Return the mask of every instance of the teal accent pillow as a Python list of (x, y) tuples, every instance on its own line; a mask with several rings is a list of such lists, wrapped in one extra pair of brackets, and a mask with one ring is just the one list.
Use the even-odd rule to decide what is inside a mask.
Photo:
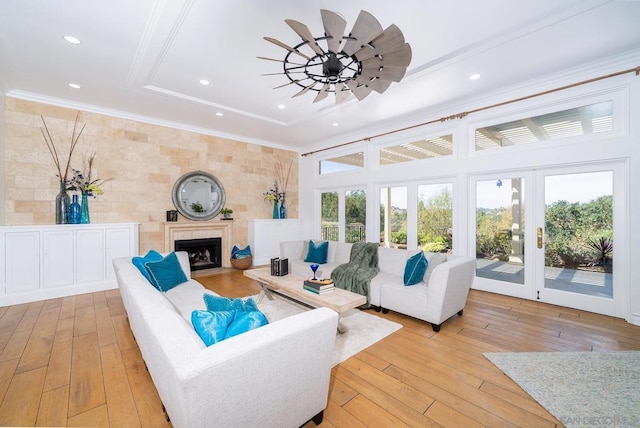
[(132, 257), (132, 263), (141, 273), (149, 282), (153, 284), (151, 277), (144, 265), (150, 261), (158, 261), (162, 260), (163, 256), (155, 250), (151, 250), (143, 257)]
[(175, 252), (170, 253), (170, 254), (158, 261), (147, 261), (144, 265), (150, 276), (152, 285), (153, 285), (161, 291), (165, 292), (180, 284), (188, 281), (188, 279), (184, 273)]
[(259, 311), (249, 311), (247, 312), (237, 312), (235, 318), (232, 323), (228, 326), (225, 338), (229, 338), (237, 335), (257, 328), (268, 324), (268, 321), (265, 315)]
[(191, 315), (191, 320), (195, 330), (207, 347), (227, 338), (226, 337), (228, 328), (235, 318), (236, 314), (236, 311), (224, 311), (214, 312), (199, 310), (194, 310)]
[(413, 256), (408, 259), (405, 266), (404, 277), (404, 285), (407, 286), (414, 285), (422, 281), (428, 266), (428, 262), (423, 252), (419, 252)]
[(317, 245), (311, 240), (309, 242), (307, 254), (304, 260), (306, 262), (321, 264), (327, 264), (328, 245), (328, 241), (325, 241)]
[(232, 249), (231, 256), (232, 259), (239, 259), (247, 257), (251, 255), (251, 250), (250, 245), (247, 245), (244, 249), (240, 249), (236, 246), (234, 245)]
[(254, 300), (250, 297), (245, 300), (237, 298), (238, 299), (232, 299), (224, 297), (215, 296), (211, 294), (205, 293), (203, 297), (204, 302), (208, 311), (229, 311), (234, 310), (243, 312), (254, 311), (259, 311), (259, 310)]

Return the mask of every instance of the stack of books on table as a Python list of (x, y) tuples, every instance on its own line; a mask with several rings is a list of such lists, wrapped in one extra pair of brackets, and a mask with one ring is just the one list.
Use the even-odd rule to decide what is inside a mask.
[(309, 279), (304, 281), (304, 289), (311, 292), (318, 294), (322, 294), (334, 291), (334, 282), (330, 279)]

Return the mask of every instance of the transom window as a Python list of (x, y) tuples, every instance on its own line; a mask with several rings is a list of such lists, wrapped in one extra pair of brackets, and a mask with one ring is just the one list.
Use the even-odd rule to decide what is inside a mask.
[(451, 134), (433, 138), (382, 148), (380, 150), (380, 165), (386, 165), (419, 160), (443, 156), (451, 155), (453, 151), (453, 136)]
[(483, 150), (551, 140), (569, 138), (613, 131), (613, 101), (606, 101), (595, 104), (583, 106), (561, 111), (477, 129), (475, 133), (475, 150)]
[(347, 171), (357, 170), (364, 168), (364, 152), (359, 152), (319, 161), (319, 172), (321, 175)]

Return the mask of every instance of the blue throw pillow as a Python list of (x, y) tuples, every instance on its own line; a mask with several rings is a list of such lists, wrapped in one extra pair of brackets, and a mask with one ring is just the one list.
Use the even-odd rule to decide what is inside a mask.
[(317, 245), (311, 240), (309, 242), (307, 254), (304, 260), (306, 262), (321, 264), (327, 264), (328, 245), (328, 241), (325, 241)]
[(152, 284), (161, 291), (165, 292), (180, 284), (189, 281), (183, 271), (175, 252), (170, 253), (170, 254), (158, 261), (147, 261), (144, 265), (150, 276)]
[(428, 266), (428, 262), (423, 252), (419, 252), (413, 256), (408, 259), (405, 266), (404, 277), (404, 285), (408, 286), (416, 284), (422, 281)]
[(149, 273), (145, 267), (144, 264), (150, 261), (159, 261), (163, 258), (161, 254), (154, 250), (150, 250), (144, 257), (133, 257), (132, 262), (141, 273), (149, 282), (153, 284), (151, 277)]
[(256, 310), (257, 311), (237, 312), (234, 319), (227, 329), (225, 338), (229, 338), (237, 335), (257, 328), (268, 324), (268, 321), (265, 315), (261, 312)]
[(228, 311), (233, 310), (245, 312), (250, 311), (257, 311), (259, 310), (254, 300), (250, 297), (245, 300), (239, 298), (235, 299), (232, 299), (224, 297), (215, 296), (211, 294), (205, 293), (203, 297), (204, 302), (208, 311)]
[(240, 249), (236, 246), (234, 245), (232, 249), (231, 256), (232, 259), (239, 259), (250, 256), (251, 254), (251, 250), (250, 245), (247, 245), (244, 249)]
[(235, 318), (236, 314), (236, 311), (224, 311), (214, 312), (198, 310), (194, 310), (191, 315), (191, 320), (195, 330), (207, 347), (226, 338), (228, 328)]

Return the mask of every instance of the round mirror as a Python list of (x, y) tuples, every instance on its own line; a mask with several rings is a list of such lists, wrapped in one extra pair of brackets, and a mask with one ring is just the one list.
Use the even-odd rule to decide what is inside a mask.
[(174, 205), (179, 212), (185, 217), (191, 220), (209, 220), (218, 214), (225, 204), (225, 192), (223, 187), (219, 180), (212, 175), (201, 171), (196, 171), (185, 174), (177, 180), (173, 188), (172, 197)]

